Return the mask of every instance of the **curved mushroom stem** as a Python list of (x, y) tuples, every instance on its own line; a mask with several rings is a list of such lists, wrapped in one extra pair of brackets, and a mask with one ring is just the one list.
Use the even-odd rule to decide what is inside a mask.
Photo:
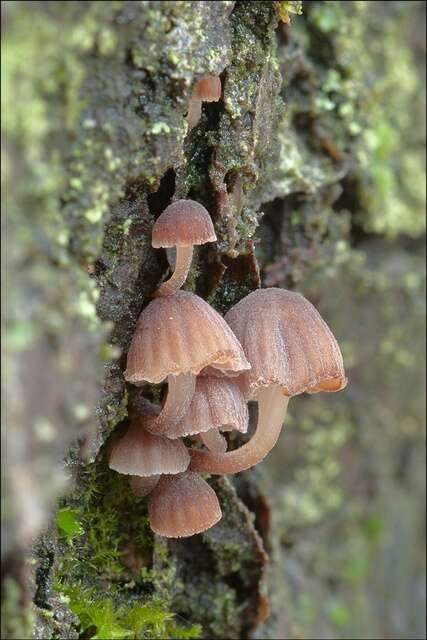
[(224, 453), (219, 453), (196, 450), (190, 450), (192, 460), (189, 469), (200, 472), (206, 472), (214, 474), (234, 474), (250, 468), (262, 461), (274, 446), (278, 440), (286, 413), (289, 397), (283, 395), (281, 387), (277, 386), (259, 388), (258, 394), (258, 421), (256, 430), (250, 441), (238, 449)]
[(168, 375), (168, 390), (166, 400), (158, 416), (148, 419), (144, 426), (147, 431), (156, 435), (167, 434), (167, 429), (179, 422), (187, 412), (191, 403), (194, 394), (196, 382), (196, 376), (191, 373), (185, 373), (177, 375)]
[(217, 453), (225, 453), (227, 450), (227, 442), (225, 438), (218, 429), (211, 429), (205, 432), (199, 434), (200, 438), (205, 446), (212, 452)]
[(175, 268), (171, 277), (166, 282), (162, 283), (158, 289), (154, 292), (154, 297), (167, 296), (176, 293), (184, 283), (187, 277), (191, 264), (193, 253), (193, 245), (187, 246), (176, 246), (176, 253)]
[(189, 130), (193, 129), (198, 123), (201, 117), (202, 101), (191, 97), (189, 104), (189, 109), (186, 117), (188, 125)]

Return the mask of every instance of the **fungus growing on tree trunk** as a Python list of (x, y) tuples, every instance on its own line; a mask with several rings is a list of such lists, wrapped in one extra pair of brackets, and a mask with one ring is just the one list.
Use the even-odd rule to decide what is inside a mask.
[(225, 451), (227, 444), (225, 439), (219, 432), (235, 430), (245, 433), (248, 427), (248, 411), (246, 401), (240, 389), (232, 379), (200, 375), (197, 379), (195, 392), (190, 407), (181, 421), (167, 430), (166, 435), (170, 438), (178, 438), (198, 434), (203, 443), (211, 450)]
[(179, 291), (173, 295), (156, 298), (141, 312), (128, 353), (125, 379), (133, 384), (139, 385), (144, 382), (159, 383), (168, 378), (168, 394), (159, 415), (146, 421), (145, 428), (154, 433), (166, 433), (171, 427), (182, 419), (189, 408), (194, 392), (197, 375), (208, 366), (225, 372), (229, 375), (236, 375), (250, 368), (241, 346), (227, 323), (212, 307), (199, 297), (189, 292)]
[(219, 76), (211, 76), (207, 75), (202, 77), (195, 83), (189, 105), (189, 109), (187, 115), (188, 126), (190, 130), (196, 126), (200, 119), (202, 102), (218, 102), (221, 96), (221, 82)]
[(157, 533), (166, 537), (174, 538), (191, 536), (204, 531), (216, 524), (221, 519), (222, 514), (218, 499), (213, 489), (197, 473), (189, 472), (170, 476), (162, 476), (159, 482), (149, 496), (148, 510), (151, 528)]
[(173, 474), (185, 471), (189, 464), (190, 458), (187, 450), (180, 440), (171, 440), (162, 436), (153, 435), (144, 430), (144, 420), (134, 420), (125, 435), (114, 445), (110, 456), (109, 467), (122, 474), (147, 477), (166, 473)]
[(166, 207), (154, 224), (152, 232), (152, 247), (157, 248), (167, 248), (176, 247), (176, 253), (174, 271), (171, 277), (158, 288), (153, 296), (163, 296), (170, 295), (179, 290), (186, 280), (191, 264), (193, 253), (193, 246), (216, 241), (217, 237), (208, 211), (200, 204), (192, 200), (179, 200)]
[(258, 421), (256, 430), (249, 442), (234, 451), (220, 453), (192, 450), (191, 470), (218, 474), (239, 472), (258, 464), (275, 445), (280, 434), (290, 397), (304, 392), (315, 393), (322, 391), (340, 391), (347, 383), (340, 349), (331, 331), (314, 306), (300, 294), (282, 289), (271, 288), (254, 291), (234, 306), (225, 317), (243, 346), (246, 355), (251, 364), (251, 369), (240, 376), (239, 381), (248, 399), (255, 399), (258, 403)]

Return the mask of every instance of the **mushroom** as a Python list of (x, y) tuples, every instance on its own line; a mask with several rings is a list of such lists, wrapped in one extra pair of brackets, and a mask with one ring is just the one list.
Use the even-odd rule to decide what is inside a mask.
[(149, 494), (154, 488), (157, 484), (160, 478), (160, 475), (155, 475), (151, 476), (132, 476), (129, 481), (130, 487), (135, 496), (139, 497), (143, 497)]
[(112, 448), (109, 463), (110, 468), (122, 474), (147, 477), (163, 474), (175, 474), (186, 470), (190, 462), (190, 458), (187, 450), (180, 440), (171, 440), (162, 436), (158, 436), (147, 432), (144, 428), (144, 420), (134, 420), (127, 432)]
[(190, 536), (205, 531), (217, 523), (221, 519), (222, 514), (218, 499), (213, 489), (197, 473), (187, 472), (176, 475), (164, 475), (150, 495), (148, 505), (148, 511), (151, 527), (154, 532), (166, 537), (176, 538)]
[(153, 226), (152, 235), (152, 247), (157, 248), (165, 248), (176, 247), (176, 254), (174, 271), (170, 279), (160, 285), (154, 294), (155, 297), (173, 294), (180, 289), (187, 277), (191, 264), (193, 253), (193, 246), (216, 241), (217, 237), (208, 211), (200, 204), (192, 200), (178, 200), (169, 205), (160, 215)]
[[(131, 422), (136, 421), (142, 422), (147, 416), (157, 416), (159, 412), (159, 408), (141, 396), (133, 394), (130, 395), (127, 408), (129, 417)], [(160, 479), (160, 475), (142, 476), (135, 475), (129, 477), (129, 485), (133, 494), (138, 497), (142, 497), (148, 495), (154, 488)]]
[(223, 453), (227, 451), (227, 442), (225, 438), (218, 429), (211, 429), (209, 430), (198, 434), (198, 437), (205, 446), (209, 450), (214, 452)]
[(258, 403), (258, 421), (256, 430), (249, 442), (234, 451), (218, 454), (211, 452), (191, 450), (192, 460), (189, 469), (218, 474), (240, 472), (257, 464), (270, 452), (279, 437), (290, 397), (304, 392), (313, 393), (324, 391), (334, 392), (343, 389), (347, 383), (340, 349), (332, 333), (314, 306), (300, 294), (281, 289), (272, 288), (254, 291), (238, 303), (226, 314), (225, 318), (241, 342), (252, 369), (239, 376), (239, 381), (248, 399), (255, 399)]
[(230, 375), (237, 375), (243, 371), (250, 368), (240, 344), (226, 322), (213, 308), (197, 295), (183, 291), (179, 291), (172, 296), (156, 298), (143, 310), (138, 320), (127, 358), (126, 381), (139, 385), (145, 381), (157, 384), (168, 378), (168, 391), (165, 403), (157, 417), (147, 419), (145, 428), (154, 433), (164, 433), (183, 418), (189, 407), (194, 393), (197, 375), (207, 366), (221, 370)]
[(207, 75), (202, 77), (195, 83), (189, 105), (189, 109), (187, 115), (187, 121), (189, 129), (190, 130), (196, 126), (200, 119), (202, 102), (218, 102), (221, 96), (221, 82), (219, 76), (211, 76)]
[(168, 438), (178, 438), (198, 434), (205, 445), (212, 450), (225, 451), (227, 446), (226, 441), (219, 431), (229, 431), (235, 429), (241, 432), (246, 433), (248, 426), (248, 411), (246, 401), (239, 387), (231, 379), (200, 375), (197, 379), (194, 396), (187, 412), (180, 422), (171, 427), (166, 433)]

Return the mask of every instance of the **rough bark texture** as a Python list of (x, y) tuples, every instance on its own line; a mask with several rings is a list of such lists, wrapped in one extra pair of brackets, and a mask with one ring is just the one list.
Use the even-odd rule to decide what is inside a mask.
[[(406, 177), (399, 166), (386, 175), (365, 171), (378, 147), (369, 148), (377, 125), (377, 101), (393, 93), (393, 83), (367, 96), (362, 89), (367, 73), (378, 74), (395, 63), (388, 55), (374, 69), (369, 48), (370, 35), (385, 18), (396, 27), (387, 46), (396, 41), (400, 18), (383, 3), (305, 3), (303, 16), (292, 15), (291, 25), (278, 21), (299, 3), (271, 2), (122, 2), (13, 3), (4, 7), (9, 72), (7, 90), (21, 106), (15, 112), (12, 98), (6, 105), (5, 186), (19, 184), (15, 198), (6, 193), (5, 264), (11, 310), (6, 320), (5, 372), (8, 395), (6, 410), (12, 435), (5, 434), (5, 502), (8, 515), (4, 526), (6, 637), (65, 638), (180, 637), (240, 638), (273, 633), (274, 616), (262, 627), (270, 611), (266, 576), (269, 552), (277, 553), (277, 541), (271, 538), (269, 505), (261, 490), (260, 471), (209, 480), (220, 498), (224, 516), (218, 526), (190, 540), (166, 542), (150, 533), (145, 500), (133, 497), (125, 479), (107, 468), (110, 436), (127, 426), (127, 405), (141, 401), (141, 391), (124, 383), (123, 370), (136, 319), (168, 268), (164, 253), (151, 249), (151, 223), (173, 198), (194, 198), (209, 208), (219, 243), (197, 251), (187, 285), (223, 313), (262, 282), (267, 286), (296, 286), (309, 273), (332, 279), (350, 259), (348, 240), (352, 224), (353, 240), (367, 231), (421, 233), (417, 217), (411, 217), (421, 202), (401, 200), (396, 216), (376, 218), (374, 209), (383, 196), (397, 201), (396, 177), (418, 187), (416, 161)], [(200, 124), (188, 133), (185, 118), (193, 84), (202, 74), (220, 75), (223, 89), (221, 102), (204, 104)], [(418, 158), (417, 144), (407, 136), (406, 157)], [(39, 539), (26, 563), (21, 560), (35, 536)], [(160, 389), (144, 389), (144, 396), (158, 401)], [(413, 87), (410, 81), (402, 103), (410, 103)], [(55, 469), (66, 450), (65, 473)], [(54, 507), (66, 480), (67, 492)]]

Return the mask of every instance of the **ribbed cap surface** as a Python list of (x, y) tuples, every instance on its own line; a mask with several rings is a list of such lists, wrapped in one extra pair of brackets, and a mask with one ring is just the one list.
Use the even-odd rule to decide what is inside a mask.
[(153, 435), (145, 431), (138, 422), (134, 422), (124, 436), (117, 442), (112, 450), (109, 464), (110, 468), (122, 474), (141, 476), (151, 476), (161, 474), (175, 474), (186, 470), (190, 461), (190, 457), (186, 448), (179, 440), (170, 440), (166, 437)]
[(250, 368), (249, 364), (238, 341), (228, 325), (220, 315), (201, 298), (189, 292), (179, 291), (174, 294), (153, 300), (140, 315), (127, 357), (126, 380), (132, 383), (139, 383), (143, 381), (158, 383), (165, 379), (169, 374), (192, 373), (196, 375), (204, 368), (210, 365), (228, 372), (232, 374)]
[(222, 514), (218, 499), (214, 491), (197, 473), (189, 472), (173, 476), (162, 476), (158, 484), (150, 495), (148, 507), (151, 528), (157, 533), (166, 537), (176, 538), (190, 536), (209, 529), (221, 519)]
[(259, 387), (277, 384), (281, 386), (285, 395), (293, 396), (306, 391), (312, 393), (320, 391), (338, 391), (346, 386), (346, 380), (342, 356), (336, 340), (329, 328), (313, 305), (300, 294), (282, 289), (271, 288), (254, 291), (239, 302), (224, 317), (240, 341), (252, 368), (238, 378), (248, 397), (253, 397)]
[(248, 425), (248, 408), (244, 397), (241, 391), (233, 381), (226, 378), (206, 377), (202, 376), (197, 379), (195, 392), (189, 410), (182, 420), (166, 433), (169, 438), (178, 438), (183, 436), (205, 432), (215, 428), (223, 431), (227, 431), (235, 429), (243, 433), (247, 431)]
[(154, 224), (152, 232), (152, 245), (154, 248), (180, 246), (199, 245), (209, 242), (213, 242), (217, 239), (211, 218), (207, 210), (200, 204), (192, 200), (179, 200), (166, 207)]

